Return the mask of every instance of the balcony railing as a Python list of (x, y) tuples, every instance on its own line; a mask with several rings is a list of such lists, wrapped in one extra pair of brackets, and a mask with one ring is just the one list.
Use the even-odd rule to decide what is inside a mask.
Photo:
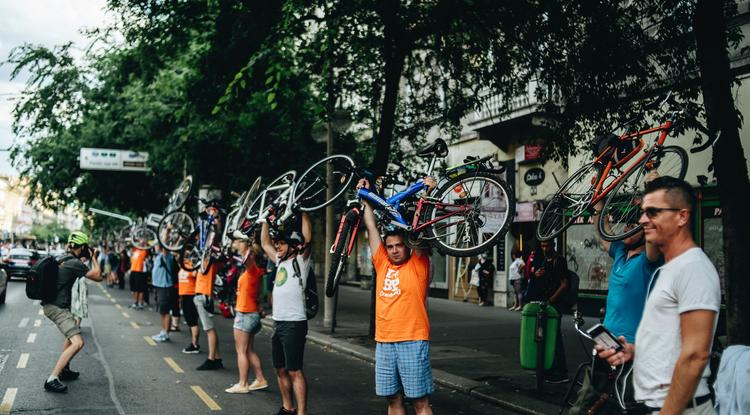
[(515, 96), (507, 104), (504, 97), (500, 94), (491, 95), (489, 91), (485, 92), (483, 95), (484, 102), (481, 109), (470, 113), (468, 117), (468, 124), (475, 128), (479, 128), (483, 126), (477, 124), (483, 124), (487, 125), (505, 121), (525, 115), (534, 112), (538, 103), (537, 96), (538, 81), (531, 81), (527, 86), (526, 93)]

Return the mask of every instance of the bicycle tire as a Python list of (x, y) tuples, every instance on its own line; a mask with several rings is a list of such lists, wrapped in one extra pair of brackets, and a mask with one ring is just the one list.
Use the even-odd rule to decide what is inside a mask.
[(226, 225), (222, 234), (221, 244), (222, 250), (226, 250), (231, 247), (232, 238), (232, 234), (239, 226), (239, 207), (229, 212), (226, 217)]
[[(601, 174), (599, 165), (591, 161), (576, 171), (565, 181), (547, 204), (541, 215), (536, 231), (536, 236), (539, 241), (549, 240), (557, 236), (570, 226), (589, 206), (593, 196), (596, 184)], [(571, 207), (575, 208), (568, 214), (567, 212)]]
[(176, 211), (168, 214), (162, 218), (157, 229), (157, 236), (160, 244), (166, 249), (173, 252), (180, 251), (190, 233), (195, 228), (195, 224), (191, 216), (182, 211)]
[(201, 256), (201, 251), (199, 247), (199, 233), (197, 229), (195, 229), (188, 238), (186, 242), (180, 250), (179, 256), (180, 260), (180, 267), (189, 272), (195, 271), (200, 268)]
[(173, 192), (170, 196), (167, 209), (168, 210), (167, 214), (182, 209), (186, 203), (192, 190), (193, 186), (193, 180), (192, 175), (187, 175), (183, 180)]
[(341, 276), (346, 265), (348, 258), (346, 251), (351, 235), (352, 231), (356, 232), (356, 229), (353, 229), (353, 224), (359, 214), (351, 209), (347, 214), (337, 238), (338, 242), (334, 248), (331, 260), (331, 264), (325, 286), (325, 292), (327, 297), (333, 297), (337, 291)]
[[(609, 194), (606, 199), (597, 224), (602, 239), (610, 242), (624, 239), (637, 233), (643, 228), (640, 224), (628, 229), (628, 225), (637, 222), (641, 215), (640, 206), (644, 193), (645, 177), (655, 167), (660, 176), (670, 176), (683, 179), (687, 173), (688, 161), (687, 151), (678, 146), (665, 146), (651, 152), (648, 157), (641, 161), (626, 173), (615, 187)], [(605, 218), (608, 219), (609, 228), (607, 229)]]
[[(355, 165), (353, 161), (350, 157), (343, 155), (333, 155), (324, 158), (314, 164), (303, 173), (296, 182), (292, 195), (292, 200), (297, 204), (300, 211), (307, 212), (318, 210), (331, 204), (348, 190), (353, 178)], [(334, 190), (334, 194), (329, 200), (326, 195), (327, 186), (325, 172), (326, 164), (331, 164), (333, 168), (333, 181), (341, 184), (339, 189)], [(321, 166), (323, 174), (321, 176), (321, 170)]]
[[(440, 253), (460, 257), (473, 256), (486, 251), (497, 243), (504, 236), (511, 224), (515, 211), (515, 197), (505, 182), (496, 175), (486, 172), (478, 171), (460, 175), (449, 180), (442, 185), (431, 199), (454, 205), (459, 205), (463, 203), (473, 203), (474, 208), (465, 215), (455, 215), (436, 222), (426, 228), (427, 238)], [(456, 242), (467, 245), (462, 247), (449, 244), (451, 233), (440, 235), (441, 228), (457, 225), (463, 240)], [(429, 204), (425, 212), (427, 220), (434, 220), (442, 211)], [(488, 216), (488, 212), (493, 212), (495, 217), (490, 223)], [(491, 203), (490, 207), (481, 207), (482, 202)], [(463, 218), (460, 222), (452, 223), (452, 219)], [(470, 224), (460, 228), (461, 222)], [(481, 183), (477, 189), (475, 183)], [(487, 225), (491, 223), (493, 227)], [(484, 236), (489, 233), (489, 237)]]
[(211, 223), (206, 230), (206, 237), (204, 246), (201, 252), (201, 258), (200, 269), (201, 273), (206, 274), (208, 271), (214, 259), (213, 253), (214, 249), (214, 244), (217, 233), (215, 224)]
[(140, 226), (136, 226), (131, 229), (130, 236), (131, 241), (134, 247), (144, 250), (148, 250), (156, 244), (157, 240), (157, 236), (155, 232), (151, 229), (146, 226), (142, 225)]

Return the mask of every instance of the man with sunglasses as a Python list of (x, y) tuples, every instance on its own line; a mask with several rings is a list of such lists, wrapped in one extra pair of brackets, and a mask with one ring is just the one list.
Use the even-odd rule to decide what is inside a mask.
[(654, 244), (664, 256), (665, 264), (656, 270), (649, 283), (643, 316), (636, 333), (636, 343), (629, 343), (625, 337), (620, 336), (624, 349), (618, 352), (598, 346), (599, 356), (616, 367), (633, 359), (633, 380), (636, 400), (642, 403), (643, 413), (684, 414), (714, 414), (707, 380), (709, 375), (708, 363), (721, 299), (718, 273), (704, 252), (696, 245), (691, 232), (691, 215), (696, 206), (696, 198), (692, 188), (685, 181), (666, 176), (658, 178), (647, 184), (641, 207), (643, 212), (639, 221), (644, 228), (646, 242)]

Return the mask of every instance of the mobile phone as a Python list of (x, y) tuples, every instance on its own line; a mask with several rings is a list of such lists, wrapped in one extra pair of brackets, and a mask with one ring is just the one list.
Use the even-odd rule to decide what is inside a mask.
[(597, 344), (602, 346), (606, 348), (613, 349), (618, 352), (624, 350), (623, 344), (605, 327), (601, 324), (596, 324), (596, 325), (587, 330), (587, 332), (594, 340)]

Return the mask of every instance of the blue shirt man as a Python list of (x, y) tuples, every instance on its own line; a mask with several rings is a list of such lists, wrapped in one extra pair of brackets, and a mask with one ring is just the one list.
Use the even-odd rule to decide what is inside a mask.
[(167, 288), (168, 287), (173, 287), (175, 283), (172, 279), (175, 263), (172, 255), (169, 251), (163, 250), (157, 256), (154, 261), (154, 264), (152, 272), (152, 285), (155, 287)]

